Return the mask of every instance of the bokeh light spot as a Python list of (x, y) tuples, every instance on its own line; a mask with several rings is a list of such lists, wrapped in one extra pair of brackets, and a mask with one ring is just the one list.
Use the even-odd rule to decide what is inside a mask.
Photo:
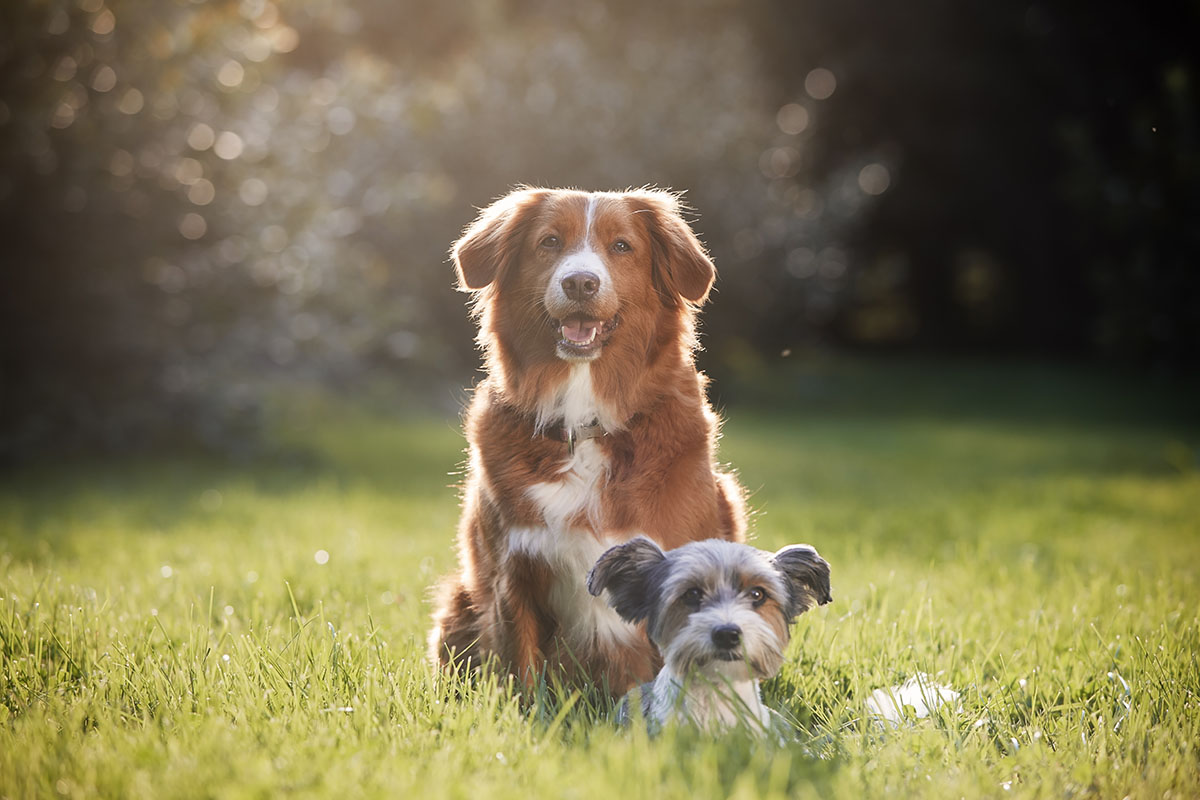
[(204, 123), (199, 123), (190, 130), (187, 139), (188, 146), (197, 151), (203, 151), (208, 149), (213, 146), (215, 139), (215, 134), (212, 128), (208, 125)]
[(207, 205), (212, 202), (215, 197), (215, 187), (211, 182), (205, 179), (199, 179), (190, 186), (187, 193), (189, 201), (195, 205), (202, 206)]
[(113, 13), (110, 9), (102, 9), (93, 20), (91, 28), (94, 33), (99, 36), (106, 36), (112, 33), (115, 27), (115, 17)]
[(213, 146), (214, 153), (220, 158), (224, 160), (233, 160), (237, 158), (242, 154), (244, 147), (243, 141), (240, 136), (230, 131), (224, 131), (217, 137)]
[(118, 110), (127, 115), (134, 115), (140, 112), (144, 106), (144, 96), (137, 88), (130, 88), (122, 97), (118, 105)]
[(78, 66), (76, 60), (70, 56), (64, 56), (56, 65), (53, 75), (54, 79), (61, 82), (66, 82), (71, 80), (75, 76)]
[(260, 63), (266, 61), (270, 56), (272, 52), (272, 47), (270, 42), (265, 36), (259, 35), (255, 35), (249, 39), (243, 48), (242, 52), (249, 61), (256, 63)]
[(242, 3), (242, 12), (248, 19), (252, 19), (255, 25), (261, 29), (269, 29), (275, 26), (279, 20), (278, 6), (270, 2), (258, 2), (249, 0)]
[(70, 103), (63, 101), (58, 104), (51, 119), (50, 123), (53, 128), (60, 129), (68, 128), (75, 121), (75, 110)]
[(890, 173), (884, 165), (876, 163), (865, 165), (860, 171), (858, 177), (858, 184), (862, 191), (870, 195), (879, 195), (886, 191), (890, 184)]
[(203, 166), (198, 160), (188, 157), (179, 160), (176, 165), (174, 172), (175, 179), (180, 183), (186, 185), (190, 185), (202, 178), (204, 173)]
[(325, 549), (319, 549), (314, 554), (314, 561), (319, 565), (323, 565), (329, 562), (330, 555)]
[(809, 126), (809, 111), (803, 106), (792, 102), (781, 107), (777, 114), (777, 125), (783, 133), (790, 135), (796, 135), (802, 132)]
[(278, 25), (269, 30), (269, 36), (272, 46), (276, 52), (283, 53), (288, 53), (294, 50), (299, 44), (299, 33), (293, 28), (286, 25)]
[(255, 261), (248, 266), (248, 271), (253, 281), (260, 287), (267, 287), (273, 285), (278, 279), (278, 273), (279, 269), (276, 260), (269, 258), (263, 258)]
[(767, 149), (760, 157), (759, 166), (763, 175), (769, 179), (778, 179), (795, 175), (799, 168), (800, 158), (798, 151), (790, 147), (776, 147)]
[(269, 193), (269, 189), (265, 182), (257, 178), (250, 178), (242, 182), (239, 188), (239, 197), (245, 205), (253, 207), (260, 205), (267, 199)]
[(178, 227), (180, 234), (185, 238), (189, 240), (197, 240), (203, 237), (207, 230), (207, 223), (204, 217), (199, 214), (193, 212), (184, 215), (180, 220)]
[(115, 87), (117, 80), (116, 72), (109, 65), (103, 65), (93, 74), (92, 87), (96, 92), (105, 93), (111, 90)]
[(813, 98), (819, 100), (827, 99), (834, 93), (837, 83), (835, 75), (829, 70), (825, 68), (816, 68), (809, 72), (804, 80), (805, 91)]
[(87, 105), (89, 100), (89, 95), (85, 87), (76, 81), (69, 84), (68, 90), (63, 99), (67, 103), (77, 111)]
[(232, 89), (239, 87), (245, 76), (245, 71), (242, 65), (237, 61), (232, 59), (223, 64), (217, 74), (217, 80), (223, 88)]
[(333, 234), (341, 237), (348, 236), (356, 232), (361, 228), (362, 222), (361, 216), (355, 208), (344, 207), (333, 210), (329, 216), (330, 229)]

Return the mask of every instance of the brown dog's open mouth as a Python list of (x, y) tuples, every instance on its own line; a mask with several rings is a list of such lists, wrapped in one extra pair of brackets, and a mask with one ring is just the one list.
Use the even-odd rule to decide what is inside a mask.
[(573, 315), (556, 321), (555, 320), (560, 336), (558, 344), (559, 351), (567, 357), (576, 356), (588, 356), (599, 352), (619, 323), (619, 317), (614, 317), (608, 320), (600, 320), (588, 318), (581, 315)]

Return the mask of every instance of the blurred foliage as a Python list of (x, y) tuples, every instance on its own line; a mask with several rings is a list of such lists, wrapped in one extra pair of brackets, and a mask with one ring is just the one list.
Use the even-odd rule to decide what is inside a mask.
[(1200, 5), (1174, 4), (1170, 14), (1135, 4), (920, 0), (878, 3), (867, 0), (766, 0), (756, 28), (777, 81), (801, 96), (816, 69), (831, 69), (838, 82), (803, 150), (808, 181), (859, 168), (860, 185), (876, 161), (889, 179), (886, 193), (857, 217), (850, 241), (853, 281), (839, 307), (842, 337), (880, 342), (917, 342), (931, 348), (1105, 355), (1178, 367), (1200, 358), (1200, 117), (1200, 53), (1195, 44)]
[(1114, 7), (1069, 8), (928, 0), (880, 5), (853, 0), (554, 3), (541, 0), (475, 0), (403, 5), (385, 1), (24, 1), (0, 7), (0, 215), (7, 265), (0, 305), (0, 452), (15, 456), (64, 441), (120, 448), (184, 436), (234, 450), (253, 441), (265, 386), (306, 382), (352, 389), (380, 376), (400, 379), (405, 396), (451, 408), (475, 357), (462, 298), (453, 292), (445, 249), (477, 208), (518, 182), (609, 188), (652, 184), (684, 188), (723, 275), (707, 319), (710, 371), (740, 370), (795, 347), (826, 345), (1104, 352), (1183, 365), (1196, 358), (1198, 297), (1196, 71), (1185, 24)]

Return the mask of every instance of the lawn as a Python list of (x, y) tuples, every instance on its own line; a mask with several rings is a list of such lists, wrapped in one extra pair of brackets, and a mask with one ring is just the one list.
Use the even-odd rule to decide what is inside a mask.
[[(815, 544), (833, 565), (834, 602), (799, 619), (783, 673), (765, 687), (767, 698), (799, 721), (794, 743), (778, 744), (670, 730), (658, 739), (615, 728), (594, 704), (552, 697), (524, 706), (493, 679), (460, 686), (435, 674), (423, 659), (430, 583), (450, 567), (463, 443), (454, 420), (414, 419), (348, 401), (309, 400), (282, 411), (265, 454), (233, 465), (198, 454), (43, 463), (0, 479), (0, 797), (382, 796), (391, 797), (876, 797), (1200, 797), (1200, 428), (1192, 411), (1193, 391), (1046, 367), (934, 365), (807, 367), (730, 384), (721, 459), (734, 464), (751, 493), (756, 542), (767, 549), (798, 541)], [(930, 717), (884, 726), (866, 713), (866, 697), (921, 672), (961, 694)]]

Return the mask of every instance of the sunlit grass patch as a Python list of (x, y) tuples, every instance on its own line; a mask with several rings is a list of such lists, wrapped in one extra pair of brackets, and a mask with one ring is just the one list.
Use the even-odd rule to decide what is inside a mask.
[[(766, 699), (800, 723), (793, 743), (782, 745), (671, 730), (657, 739), (613, 727), (602, 702), (549, 693), (526, 706), (495, 676), (464, 684), (433, 673), (424, 660), (428, 586), (451, 565), (462, 440), (453, 421), (413, 422), (349, 412), (281, 431), (276, 456), (235, 466), (184, 456), (49, 467), (7, 477), (0, 491), (0, 796), (317, 796), (530, 797), (1020, 796), (1053, 797), (1194, 796), (1199, 793), (1200, 691), (1200, 474), (1171, 455), (1171, 442), (1196, 447), (1196, 429), (1172, 423), (950, 413), (943, 420), (901, 409), (753, 411), (732, 409), (721, 449), (753, 493), (755, 542), (766, 549), (801, 540), (816, 545), (833, 565), (834, 603), (800, 618), (783, 672), (765, 686)], [(871, 718), (866, 699), (922, 673), (960, 693), (955, 702), (890, 725)]]

